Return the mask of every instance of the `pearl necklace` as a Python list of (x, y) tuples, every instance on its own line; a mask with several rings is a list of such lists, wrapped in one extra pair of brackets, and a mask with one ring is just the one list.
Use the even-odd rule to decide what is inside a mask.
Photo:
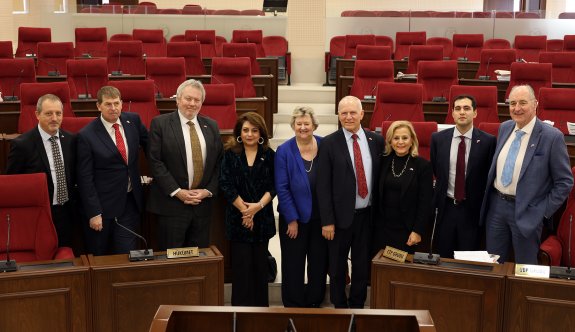
[(408, 155), (407, 159), (403, 168), (399, 174), (396, 174), (395, 171), (394, 166), (395, 158), (392, 159), (392, 172), (393, 176), (397, 178), (401, 176), (402, 176), (405, 171), (410, 158), (410, 155)]
[(305, 163), (304, 166), (304, 170), (308, 173), (310, 173), (313, 167), (314, 159), (315, 159), (314, 157), (311, 161), (311, 164), (309, 170), (305, 168)]

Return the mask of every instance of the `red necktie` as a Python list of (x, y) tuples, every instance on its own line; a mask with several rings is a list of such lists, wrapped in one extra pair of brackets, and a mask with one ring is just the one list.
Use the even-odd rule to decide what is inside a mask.
[(128, 163), (127, 158), (126, 147), (123, 138), (119, 129), (119, 125), (116, 123), (112, 125), (115, 130), (116, 145), (120, 153), (126, 164)]
[(461, 140), (458, 146), (458, 151), (456, 165), (456, 171), (454, 189), (454, 199), (457, 201), (461, 201), (465, 199), (465, 170), (466, 172), (465, 158), (466, 150), (465, 137), (463, 136), (459, 136)]
[(353, 144), (353, 149), (354, 159), (358, 189), (358, 193), (361, 198), (365, 198), (368, 194), (368, 190), (365, 173), (362, 158), (361, 151), (357, 139), (358, 138), (357, 134), (352, 134)]

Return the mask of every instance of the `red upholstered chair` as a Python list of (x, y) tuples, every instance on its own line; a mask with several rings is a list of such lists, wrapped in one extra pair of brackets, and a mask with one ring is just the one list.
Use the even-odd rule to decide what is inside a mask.
[(563, 51), (570, 52), (575, 52), (575, 35), (564, 35), (563, 44)]
[(169, 43), (176, 42), (186, 42), (185, 35), (183, 34), (176, 34), (178, 35), (174, 35), (169, 39)]
[(71, 106), (69, 86), (67, 82), (52, 82), (50, 83), (23, 83), (21, 86), (21, 90), (20, 113), (18, 123), (18, 132), (23, 133), (37, 126), (38, 121), (35, 115), (37, 101), (42, 95), (50, 93), (59, 97), (63, 104), (63, 117), (67, 117), (76, 118)]
[(491, 18), (492, 16), (492, 12), (490, 11), (475, 11), (472, 13), (472, 17), (475, 18)]
[(425, 30), (420, 32), (396, 32), (396, 43), (394, 57), (395, 60), (401, 60), (409, 56), (409, 50), (410, 46), (415, 45), (425, 45), (426, 41), (426, 34)]
[(527, 63), (515, 62), (511, 64), (511, 72), (509, 85), (506, 94), (506, 99), (509, 99), (509, 94), (513, 86), (517, 85), (528, 84), (532, 87), (537, 97), (540, 88), (545, 87), (552, 88), (552, 65), (549, 63)]
[(255, 88), (254, 87), (251, 76), (251, 63), (249, 58), (243, 57), (236, 58), (222, 57), (217, 57), (212, 59), (212, 78), (211, 83), (216, 84), (233, 83), (235, 87), (236, 98), (247, 98), (256, 96)]
[(552, 63), (552, 82), (571, 83), (575, 83), (575, 55), (570, 52), (540, 52), (539, 63)]
[(369, 128), (374, 131), (385, 120), (393, 121), (398, 120), (418, 121), (422, 122), (425, 121), (423, 111), (423, 85), (415, 83), (405, 83), (379, 82), (377, 88), (376, 101)]
[(443, 60), (443, 47), (436, 45), (415, 45), (410, 47), (408, 65), (406, 72), (412, 74), (417, 73), (417, 66), (418, 62), (423, 60), (432, 61), (439, 61)]
[(108, 85), (108, 69), (107, 60), (104, 58), (98, 58), (94, 59), (67, 60), (67, 81), (69, 86), (72, 99), (82, 99), (87, 98), (96, 99), (98, 90), (103, 86)]
[(101, 9), (100, 13), (117, 14), (123, 14), (123, 7), (122, 5), (110, 4), (103, 4), (100, 9)]
[(562, 52), (563, 50), (563, 39), (548, 39), (546, 43), (547, 46), (546, 49), (547, 52)]
[(169, 98), (174, 95), (176, 95), (176, 91), (179, 85), (186, 80), (186, 65), (183, 57), (174, 57), (172, 58), (150, 58), (146, 60), (146, 75), (149, 80), (153, 80), (155, 83), (156, 96), (160, 98)]
[(262, 44), (265, 53), (267, 57), (278, 57), (278, 79), (283, 80), (288, 79), (288, 84), (289, 84), (291, 72), (291, 54), (288, 47), (288, 42), (286, 38), (282, 36), (267, 36), (263, 38)]
[(178, 15), (182, 14), (182, 10), (180, 9), (171, 8), (168, 8), (164, 9), (159, 9), (157, 13), (157, 14), (172, 15)]
[(447, 60), (445, 61), (421, 61), (418, 63), (417, 76), (417, 83), (423, 84), (423, 101), (446, 101), (451, 87), (458, 84), (458, 65), (456, 60)]
[(249, 43), (235, 43), (227, 43), (223, 45), (223, 57), (233, 57), (231, 58), (240, 57), (246, 57), (250, 59), (251, 67), (251, 73), (254, 75), (260, 75), (261, 71), (259, 65), (257, 61), (256, 54), (257, 53), (255, 44)]
[(233, 129), (237, 118), (236, 111), (235, 89), (234, 84), (230, 83), (226, 84), (203, 84), (206, 92), (206, 97), (202, 105), (200, 113), (214, 119), (217, 123), (220, 130), (227, 129)]
[(388, 46), (363, 45), (362, 45), (358, 45), (356, 53), (356, 60), (391, 60), (391, 48)]
[(499, 126), (500, 128), (500, 123), (498, 122), (494, 123), (490, 122), (480, 122), (478, 126), (479, 129), (488, 133), (496, 137), (498, 136)]
[(515, 18), (518, 19), (522, 19), (526, 18), (537, 19), (541, 18), (541, 15), (537, 12), (515, 12)]
[[(415, 131), (419, 143), (418, 148), (419, 156), (427, 160), (430, 160), (430, 153), (431, 135), (438, 130), (437, 122), (415, 121), (411, 121)], [(382, 135), (385, 137), (389, 128), (394, 121), (386, 121), (382, 123)]]
[(514, 18), (514, 12), (504, 11), (498, 11), (495, 13), (495, 17), (498, 18)]
[(166, 57), (166, 41), (163, 35), (163, 29), (133, 29), (132, 35), (134, 40), (138, 40), (142, 41), (143, 53), (148, 57)]
[[(58, 237), (52, 220), (49, 193), (48, 195), (47, 178), (45, 173), (32, 173), (34, 174), (0, 175), (0, 207), (3, 217), (10, 215), (11, 224), (10, 237), (10, 257), (18, 263), (59, 259), (74, 259), (73, 249), (66, 247), (58, 247)], [(5, 244), (7, 240), (7, 226), (4, 221), (0, 227), (0, 242)], [(0, 260), (6, 260), (6, 247), (2, 244), (0, 251)]]
[(477, 116), (474, 120), (474, 125), (479, 125), (486, 122), (489, 123), (499, 123), (497, 96), (497, 86), (475, 86), (453, 85), (450, 90), (449, 97), (449, 108), (448, 113), (444, 122), (446, 124), (454, 124), (454, 120), (451, 114), (454, 100), (458, 95), (469, 95), (474, 97), (476, 101), (477, 112)]
[(129, 34), (122, 33), (118, 34), (115, 34), (110, 37), (109, 41), (130, 41), (134, 40), (132, 34)]
[(206, 74), (205, 68), (202, 61), (201, 47), (199, 42), (195, 41), (196, 42), (169, 42), (167, 45), (167, 57), (183, 57), (185, 60), (186, 72), (185, 70), (186, 75), (202, 75)]
[(158, 12), (158, 10), (156, 6), (147, 5), (143, 5), (140, 3), (139, 5), (133, 6), (132, 7), (133, 11), (132, 9), (131, 13), (136, 14), (157, 14)]
[(156, 106), (155, 97), (155, 91), (154, 82), (150, 80), (119, 80), (117, 81), (110, 81), (109, 85), (117, 87), (121, 94), (123, 104), (122, 111), (125, 112), (133, 112), (139, 114), (143, 124), (148, 128), (149, 128), (152, 119), (156, 116), (160, 114)]
[(51, 28), (24, 27), (18, 27), (18, 45), (16, 50), (15, 57), (24, 57), (28, 54), (37, 54), (37, 42), (51, 42)]
[(211, 14), (214, 15), (241, 15), (241, 14), (240, 10), (230, 9), (218, 9), (220, 10), (216, 10)]
[(69, 59), (74, 59), (74, 46), (72, 42), (39, 42), (37, 46), (38, 53), (37, 54), (37, 75), (50, 75), (59, 76), (59, 74), (66, 75), (67, 71), (66, 62)]
[(376, 94), (377, 83), (381, 81), (386, 82), (394, 82), (394, 66), (392, 60), (356, 60), (354, 70), (354, 78), (350, 93), (351, 95), (355, 96), (361, 100), (368, 96), (372, 99)]
[(563, 12), (559, 14), (558, 18), (561, 19), (575, 19), (575, 12)]
[(479, 61), (481, 51), (483, 47), (484, 39), (483, 34), (453, 34), (453, 52), (450, 59), (458, 60)]
[[(575, 267), (575, 226), (569, 224), (575, 213), (575, 189), (572, 189), (567, 199), (566, 207), (561, 217), (557, 230), (556, 235), (550, 235), (540, 246), (539, 258), (540, 264), (547, 264), (551, 266)], [(575, 167), (571, 170), (575, 175)], [(571, 252), (570, 259), (567, 252)], [(569, 250), (569, 243), (571, 247)]]
[(493, 39), (489, 39), (484, 42), (483, 49), (510, 49), (511, 45), (509, 41), (505, 39), (497, 38), (491, 38)]
[(485, 79), (488, 75), (490, 80), (496, 80), (497, 76), (494, 71), (497, 70), (511, 70), (511, 64), (516, 61), (517, 56), (515, 49), (485, 49), (481, 51), (480, 64), (476, 74), (476, 78), (485, 77)]
[(216, 37), (215, 30), (186, 30), (185, 35), (186, 41), (199, 41), (201, 46), (201, 52), (203, 58), (212, 58), (216, 56)]
[(14, 56), (13, 52), (12, 43), (11, 41), (0, 41), (0, 59), (12, 59)]
[(227, 41), (225, 37), (216, 35), (215, 40), (215, 42), (216, 56), (221, 57), (223, 53), (223, 45), (227, 43)]
[(336, 80), (336, 62), (338, 58), (343, 58), (345, 54), (345, 36), (333, 36), (330, 41), (330, 50), (325, 55), (325, 61), (326, 83)]
[(528, 62), (537, 62), (539, 59), (539, 53), (545, 51), (547, 46), (546, 42), (547, 40), (547, 36), (538, 36), (516, 35), (514, 43), (514, 48), (516, 49), (518, 58), (523, 59)]
[(256, 48), (256, 57), (265, 57), (266, 55), (265, 51), (263, 47), (263, 35), (262, 30), (233, 30), (231, 43), (253, 43)]
[(375, 35), (345, 35), (345, 48), (344, 59), (350, 59), (356, 55), (356, 49), (358, 45), (375, 45)]
[(240, 11), (240, 15), (245, 16), (265, 16), (265, 12), (261, 10), (257, 9), (246, 9)]
[(376, 34), (375, 39), (375, 45), (378, 46), (386, 46), (390, 47), (391, 51), (392, 55), (393, 54), (394, 48), (394, 42), (392, 38), (388, 36), (382, 36), (384, 35), (377, 36)]
[(569, 135), (566, 122), (575, 122), (575, 106), (572, 100), (572, 91), (568, 88), (542, 88), (539, 90), (538, 101), (538, 117), (542, 120), (549, 120), (554, 122), (554, 126), (560, 130), (566, 135)]
[(66, 117), (62, 119), (61, 128), (64, 130), (74, 134), (78, 133), (79, 131), (96, 118), (97, 117)]
[(453, 43), (450, 38), (440, 37), (431, 37), (433, 38), (428, 38), (426, 42), (426, 45), (438, 45), (443, 47), (443, 58), (446, 59), (450, 59), (453, 51)]
[(200, 5), (185, 5), (182, 9), (182, 14), (187, 15), (204, 15), (205, 13), (203, 9)]
[(79, 57), (85, 54), (89, 55), (91, 57), (107, 57), (107, 31), (106, 27), (101, 27), (97, 28), (75, 28), (75, 56)]
[(13, 59), (0, 59), (0, 90), (5, 101), (9, 100), (8, 96), (20, 97), (20, 89), (19, 85), (22, 83), (36, 82), (36, 76), (34, 59), (30, 58), (15, 58)]
[(124, 74), (141, 75), (145, 74), (145, 65), (143, 55), (143, 51), (142, 42), (138, 40), (131, 41), (110, 41), (108, 44), (108, 67), (109, 73), (120, 71)]

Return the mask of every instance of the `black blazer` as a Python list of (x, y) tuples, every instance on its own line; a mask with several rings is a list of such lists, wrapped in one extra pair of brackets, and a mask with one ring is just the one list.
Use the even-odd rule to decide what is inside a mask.
[[(357, 190), (356, 185), (356, 179), (351, 158), (347, 146), (343, 129), (339, 130), (323, 138), (318, 153), (318, 169), (321, 170), (317, 175), (317, 196), (322, 226), (330, 225), (334, 225), (338, 228), (348, 228), (352, 224), (354, 215), (356, 194)], [(363, 129), (365, 133), (368, 143), (372, 160), (372, 192), (376, 187), (376, 182), (379, 165), (380, 157), (384, 144), (384, 140), (382, 136)], [(374, 195), (370, 193), (372, 200)]]
[[(478, 129), (474, 128), (472, 133), (471, 146), (467, 165), (465, 182), (467, 215), (468, 219), (477, 225), (479, 222), (479, 216), (485, 190), (486, 186), (487, 177), (495, 150), (496, 144), (496, 137)], [(450, 152), (454, 129), (452, 128), (438, 132), (432, 134), (430, 153), (430, 157), (434, 173), (436, 179), (434, 199), (435, 203), (435, 207), (439, 209), (438, 223), (442, 218), (442, 212), (446, 200), (449, 175)]]

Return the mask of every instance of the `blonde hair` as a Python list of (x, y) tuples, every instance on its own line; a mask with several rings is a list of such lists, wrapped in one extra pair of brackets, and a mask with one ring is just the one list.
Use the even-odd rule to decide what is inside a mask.
[(304, 116), (309, 115), (313, 125), (314, 129), (314, 130), (318, 128), (319, 124), (316, 118), (315, 119), (315, 114), (314, 109), (308, 106), (298, 106), (293, 110), (290, 122), (290, 125), (293, 130), (294, 128), (296, 119)]
[(402, 120), (400, 121), (395, 121), (391, 124), (386, 133), (385, 140), (385, 144), (384, 155), (389, 155), (393, 149), (392, 149), (391, 145), (391, 141), (393, 137), (395, 131), (400, 128), (406, 128), (409, 130), (412, 140), (412, 144), (410, 148), (410, 154), (413, 158), (418, 156), (418, 140), (415, 131), (411, 122)]

